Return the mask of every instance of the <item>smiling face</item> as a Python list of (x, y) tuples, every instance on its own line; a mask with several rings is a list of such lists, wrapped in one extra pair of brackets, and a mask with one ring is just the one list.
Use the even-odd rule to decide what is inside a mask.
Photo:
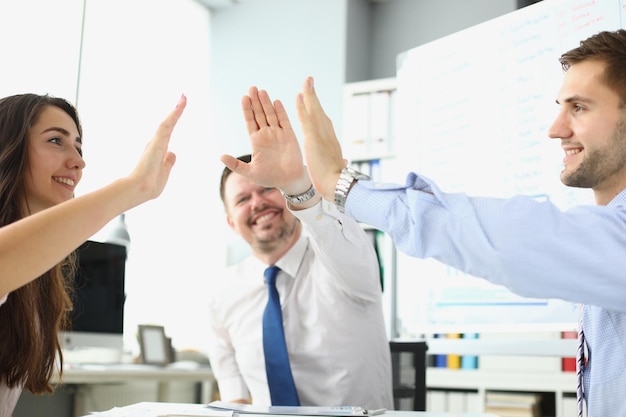
[[(264, 259), (271, 264), (281, 257), (295, 242), (299, 236), (301, 228), (300, 223), (290, 211), (286, 209), (286, 203), (278, 189), (262, 187), (252, 183), (242, 176), (233, 172), (228, 177), (224, 185), (224, 199), (227, 215), (227, 221), (230, 227), (250, 245), (254, 254)], [(267, 255), (272, 255), (268, 261)]]
[(563, 161), (564, 167), (561, 173), (561, 181), (568, 186), (593, 189), (597, 204), (607, 204), (612, 198), (626, 187), (626, 110), (620, 107), (620, 97), (603, 82), (604, 63), (597, 60), (587, 60), (571, 66), (567, 72), (557, 98), (557, 103), (561, 105), (560, 111), (549, 131), (550, 138), (561, 139), (561, 145), (565, 153)]
[(82, 176), (82, 171), (85, 166), (81, 148), (82, 144), (78, 129), (72, 118), (64, 111), (58, 107), (49, 105), (43, 108), (33, 126), (29, 129), (28, 140), (28, 167), (25, 178), (26, 200), (31, 213), (37, 212), (67, 200), (73, 198), (75, 188)]

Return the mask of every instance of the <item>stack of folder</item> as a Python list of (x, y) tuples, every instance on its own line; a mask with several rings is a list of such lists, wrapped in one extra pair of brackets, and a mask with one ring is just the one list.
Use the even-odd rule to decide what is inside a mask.
[(501, 417), (541, 417), (541, 395), (533, 393), (521, 393), (517, 392), (513, 393), (501, 392), (487, 392), (486, 397), (485, 412), (495, 414)]

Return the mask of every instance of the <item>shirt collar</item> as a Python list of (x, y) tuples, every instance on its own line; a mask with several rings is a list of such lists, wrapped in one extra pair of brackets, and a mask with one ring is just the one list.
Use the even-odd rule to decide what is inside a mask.
[(304, 258), (304, 257), (309, 245), (308, 238), (302, 233), (295, 243), (283, 257), (276, 262), (276, 265), (284, 272), (291, 277), (295, 278)]
[(607, 207), (609, 207), (626, 206), (626, 189), (624, 189), (613, 198), (607, 205)]

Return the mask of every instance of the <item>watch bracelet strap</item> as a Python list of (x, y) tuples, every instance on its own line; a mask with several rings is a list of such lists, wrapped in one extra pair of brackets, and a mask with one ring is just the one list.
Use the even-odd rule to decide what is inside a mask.
[(344, 167), (341, 172), (336, 185), (334, 197), (335, 205), (341, 213), (345, 213), (345, 206), (348, 193), (356, 181), (361, 180), (372, 179), (367, 175), (362, 173), (350, 167)]
[(284, 198), (292, 204), (301, 204), (309, 200), (317, 194), (312, 184), (311, 185), (308, 190), (300, 194), (294, 195), (289, 195), (285, 193), (281, 190), (279, 190)]

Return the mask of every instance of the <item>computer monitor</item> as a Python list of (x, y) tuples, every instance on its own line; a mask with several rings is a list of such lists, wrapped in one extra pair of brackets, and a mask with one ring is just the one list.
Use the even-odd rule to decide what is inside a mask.
[(125, 298), (125, 274), (126, 248), (121, 245), (88, 240), (77, 249), (77, 272), (75, 276), (73, 301), (74, 307), (71, 316), (71, 328), (61, 332), (60, 336), (63, 344), (65, 362), (87, 362), (106, 363), (119, 362), (123, 348), (124, 308)]

